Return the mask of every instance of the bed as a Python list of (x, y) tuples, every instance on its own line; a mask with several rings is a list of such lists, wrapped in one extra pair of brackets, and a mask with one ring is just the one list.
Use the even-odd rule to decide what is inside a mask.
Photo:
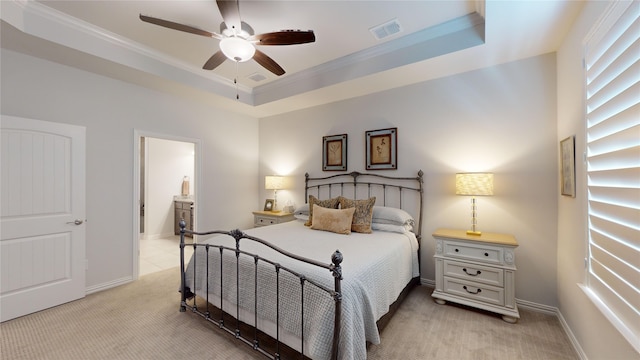
[[(192, 310), (269, 358), (352, 359), (366, 359), (366, 343), (379, 344), (379, 333), (412, 287), (419, 283), (419, 250), (422, 217), (423, 173), (419, 171), (417, 177), (396, 177), (355, 172), (316, 178), (305, 175), (305, 198), (309, 202), (296, 210), (296, 221), (241, 231), (190, 231), (181, 226), (181, 311)], [(346, 230), (322, 229), (324, 218), (331, 228), (342, 222), (342, 218), (350, 215), (348, 234), (339, 233)], [(357, 212), (369, 211), (369, 229), (356, 224)], [(193, 256), (186, 261), (183, 250), (187, 246), (194, 246)], [(197, 235), (194, 244), (185, 244), (185, 234)]]

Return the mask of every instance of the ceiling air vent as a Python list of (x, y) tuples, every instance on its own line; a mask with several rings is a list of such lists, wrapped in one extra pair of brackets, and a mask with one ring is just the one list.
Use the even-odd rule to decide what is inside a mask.
[(259, 73), (254, 73), (250, 75), (249, 74), (248, 78), (256, 82), (259, 82), (265, 80), (266, 78), (265, 76)]
[(396, 34), (403, 31), (397, 19), (392, 20), (387, 22), (383, 24), (370, 28), (369, 30), (374, 36), (377, 40), (381, 40), (385, 38)]

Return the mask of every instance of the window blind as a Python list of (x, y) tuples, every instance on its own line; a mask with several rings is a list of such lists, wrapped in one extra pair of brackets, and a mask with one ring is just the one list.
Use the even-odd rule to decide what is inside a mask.
[(640, 39), (640, 2), (636, 1), (614, 2), (587, 38), (585, 57), (586, 95), (586, 151), (589, 257), (587, 284), (590, 295), (612, 323), (636, 349), (640, 351), (640, 245)]

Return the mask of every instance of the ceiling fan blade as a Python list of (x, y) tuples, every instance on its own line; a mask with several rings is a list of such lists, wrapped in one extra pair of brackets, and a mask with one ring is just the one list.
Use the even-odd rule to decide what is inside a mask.
[(153, 24), (168, 28), (202, 36), (215, 38), (218, 39), (222, 39), (221, 35), (186, 25), (170, 21), (152, 17), (140, 14), (140, 20)]
[(237, 0), (217, 0), (216, 2), (222, 17), (228, 29), (234, 29), (237, 35), (242, 28), (241, 25), (241, 21), (239, 9), (239, 4)]
[(272, 59), (264, 53), (256, 49), (253, 58), (255, 61), (266, 69), (278, 76), (285, 74), (285, 70), (278, 64)]
[(208, 70), (212, 70), (221, 64), (227, 59), (225, 55), (220, 51), (218, 51), (212, 55), (203, 66), (203, 69)]
[(315, 42), (315, 36), (312, 30), (307, 31), (293, 30), (284, 30), (282, 31), (260, 34), (249, 37), (248, 41), (260, 41), (255, 45), (288, 45), (301, 44)]

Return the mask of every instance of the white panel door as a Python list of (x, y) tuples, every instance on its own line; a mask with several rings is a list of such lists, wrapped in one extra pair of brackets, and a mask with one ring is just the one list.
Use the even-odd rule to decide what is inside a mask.
[(1, 160), (0, 197), (1, 201), (0, 256), (0, 321), (4, 321), (74, 300), (85, 297), (85, 127), (34, 120), (2, 115), (1, 120)]

